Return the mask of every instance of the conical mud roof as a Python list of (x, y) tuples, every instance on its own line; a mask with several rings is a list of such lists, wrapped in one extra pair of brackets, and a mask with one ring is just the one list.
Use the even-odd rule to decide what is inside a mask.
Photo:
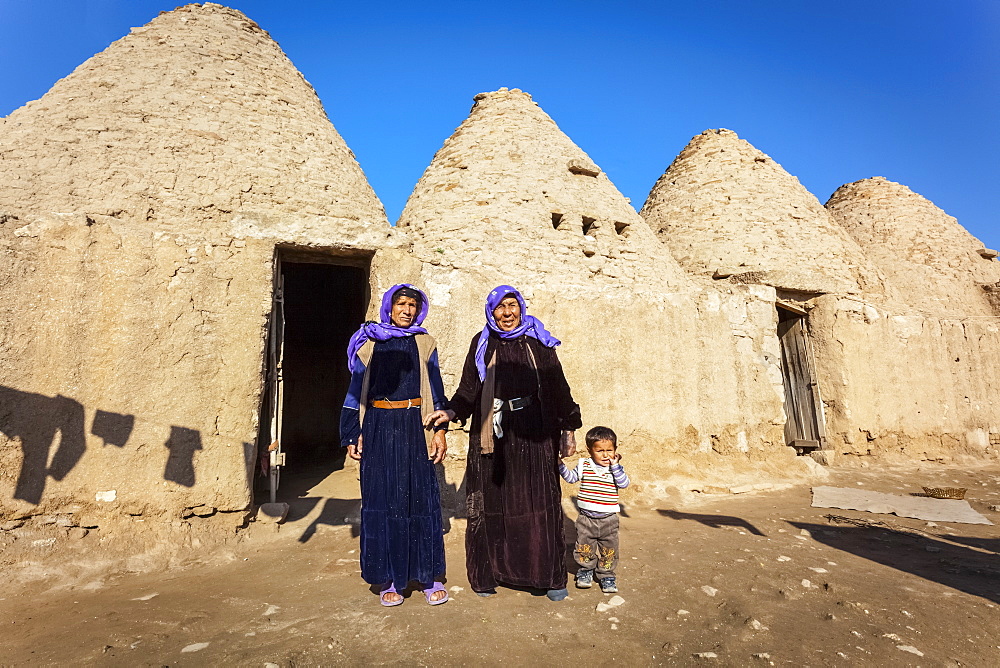
[(330, 123), (315, 92), (268, 34), (239, 11), (211, 3), (189, 5), (166, 13), (114, 43), (57, 83), (45, 96), (18, 109), (0, 123), (0, 208), (23, 216), (68, 212), (102, 214), (125, 220), (145, 221), (166, 230), (199, 231), (240, 215), (252, 225), (276, 232), (296, 219), (324, 217), (334, 226), (387, 225), (384, 211), (347, 146)]
[(624, 285), (643, 287), (687, 284), (687, 278), (605, 174), (557, 126), (526, 92), (505, 89), (477, 95), (470, 115), (440, 149), (418, 183), (398, 222), (412, 236), (414, 252), (422, 259), (458, 268), (485, 267), (519, 280), (579, 286)]
[(640, 214), (686, 270), (699, 274), (740, 277), (786, 289), (810, 292), (854, 293), (880, 290), (876, 273), (867, 265), (860, 248), (831, 219), (819, 201), (776, 162), (728, 129), (708, 130), (693, 138), (654, 186)]
[(866, 254), (876, 263), (899, 294), (910, 306), (933, 313), (947, 315), (980, 315), (999, 314), (1000, 296), (1000, 264), (981, 242), (962, 227), (956, 219), (904, 185), (879, 177), (874, 177), (841, 186), (825, 204), (832, 216), (865, 250)]

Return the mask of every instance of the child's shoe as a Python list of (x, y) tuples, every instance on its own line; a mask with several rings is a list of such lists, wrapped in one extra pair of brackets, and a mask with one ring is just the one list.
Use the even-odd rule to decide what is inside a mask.
[(594, 572), (592, 569), (580, 569), (576, 575), (576, 587), (581, 589), (590, 588), (593, 586)]
[(617, 593), (618, 591), (615, 576), (610, 576), (598, 579), (602, 593)]

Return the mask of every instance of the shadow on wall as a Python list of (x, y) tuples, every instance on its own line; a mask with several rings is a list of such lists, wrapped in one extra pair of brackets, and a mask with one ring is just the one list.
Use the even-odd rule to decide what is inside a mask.
[[(48, 479), (63, 480), (79, 462), (87, 450), (85, 412), (83, 404), (62, 395), (50, 396), (22, 391), (0, 385), (0, 432), (8, 438), (20, 440), (23, 457), (12, 497), (36, 505), (41, 502)], [(196, 478), (193, 460), (195, 451), (203, 449), (200, 431), (172, 425), (164, 445), (168, 451), (163, 478), (186, 487), (194, 486)], [(123, 449), (132, 435), (136, 421), (133, 415), (96, 410), (89, 433), (103, 440), (104, 445)]]
[(790, 522), (794, 527), (809, 530), (814, 540), (872, 561), (1000, 604), (1000, 568), (997, 563), (1000, 550), (1000, 538), (966, 538), (950, 535), (946, 540), (875, 526), (843, 526), (821, 525), (802, 522)]

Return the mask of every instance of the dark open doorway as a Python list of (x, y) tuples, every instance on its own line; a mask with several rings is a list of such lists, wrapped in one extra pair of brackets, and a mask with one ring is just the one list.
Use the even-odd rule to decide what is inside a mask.
[(778, 333), (781, 348), (786, 420), (785, 427), (785, 440), (788, 445), (794, 447), (798, 454), (806, 454), (823, 446), (825, 438), (825, 431), (818, 385), (808, 337), (806, 312), (791, 304), (779, 303), (777, 309), (779, 318)]
[(351, 335), (363, 322), (370, 298), (368, 258), (345, 258), (286, 250), (278, 253), (275, 272), (275, 297), (269, 332), (265, 395), (262, 406), (259, 442), (262, 455), (262, 471), (279, 471), (278, 479), (258, 485), (258, 502), (266, 501), (272, 482), (277, 484), (277, 500), (287, 501), (298, 497), (331, 473), (344, 467), (345, 451), (339, 446), (339, 417), (350, 380), (346, 362), (346, 348)]

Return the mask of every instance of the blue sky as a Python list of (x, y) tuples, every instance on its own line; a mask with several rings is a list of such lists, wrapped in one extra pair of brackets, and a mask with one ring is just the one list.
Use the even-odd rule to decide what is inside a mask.
[[(332, 120), (353, 150), (393, 220), (436, 150), (467, 114), (475, 93), (505, 86), (525, 89), (606, 172), (624, 194), (640, 207), (653, 184), (691, 137), (708, 128), (728, 127), (776, 159), (823, 202), (842, 183), (877, 175), (901, 182), (935, 202), (993, 249), (1000, 247), (1000, 218), (994, 210), (1000, 176), (1000, 6), (997, 0), (894, 0), (818, 2), (811, 0), (570, 1), (442, 2), (350, 2), (234, 0), (230, 3), (267, 29), (319, 93)], [(147, 0), (0, 0), (0, 116), (45, 93), (55, 81), (129, 30), (177, 4)]]

